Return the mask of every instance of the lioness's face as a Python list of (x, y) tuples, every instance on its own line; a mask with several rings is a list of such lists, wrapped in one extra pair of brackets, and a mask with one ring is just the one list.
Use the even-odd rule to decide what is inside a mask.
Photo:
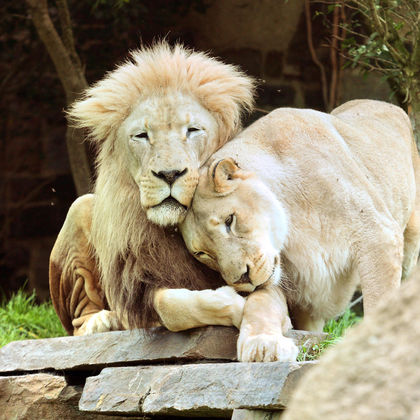
[(209, 170), (202, 171), (192, 204), (180, 228), (188, 249), (199, 261), (220, 272), (226, 282), (237, 290), (251, 292), (258, 286), (278, 283), (281, 277), (280, 250), (287, 234), (287, 222), (284, 210), (271, 191), (255, 177), (235, 167), (232, 159), (226, 168), (223, 161), (216, 166), (211, 164)]
[(182, 220), (190, 203), (198, 181), (198, 169), (215, 150), (217, 142), (217, 123), (214, 117), (194, 99), (186, 95), (179, 94), (170, 96), (164, 94), (142, 101), (136, 106), (120, 128), (118, 134), (118, 140), (126, 150), (126, 163), (131, 174), (139, 189), (141, 203), (150, 221), (163, 226), (177, 224)]

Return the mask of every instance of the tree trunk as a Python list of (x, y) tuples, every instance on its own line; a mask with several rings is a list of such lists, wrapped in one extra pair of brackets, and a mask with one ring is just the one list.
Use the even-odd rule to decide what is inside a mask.
[[(59, 8), (62, 31), (65, 36), (65, 43), (59, 36), (51, 20), (48, 10), (47, 0), (26, 0), (27, 5), (32, 17), (34, 25), (53, 62), (65, 92), (67, 105), (70, 105), (81, 93), (88, 85), (86, 80), (78, 58), (74, 49), (71, 25), (66, 0), (61, 0), (57, 1), (57, 7)], [(76, 189), (78, 195), (82, 195), (91, 191), (92, 180), (92, 174), (82, 130), (67, 127), (66, 140), (71, 170)]]

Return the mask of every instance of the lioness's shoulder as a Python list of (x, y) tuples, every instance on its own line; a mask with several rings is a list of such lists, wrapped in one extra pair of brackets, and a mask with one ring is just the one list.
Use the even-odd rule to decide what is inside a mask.
[[(373, 100), (353, 100), (343, 104), (331, 112), (332, 117), (345, 124), (344, 129), (341, 124), (333, 123), (343, 136), (347, 134), (350, 128), (357, 128), (366, 133), (376, 131), (373, 135), (376, 140), (378, 145), (384, 142), (384, 136), (389, 142), (396, 138), (404, 139), (406, 143), (413, 143), (413, 137), (410, 119), (403, 109), (395, 105), (383, 101)], [(393, 136), (389, 135), (393, 132)]]
[(257, 130), (268, 130), (274, 127), (281, 127), (283, 135), (289, 127), (295, 129), (302, 128), (317, 124), (320, 119), (331, 118), (328, 114), (312, 109), (291, 108), (287, 107), (282, 107), (273, 110), (268, 114), (254, 122), (254, 123), (244, 130), (245, 133), (251, 132)]
[(400, 119), (410, 126), (410, 122), (408, 116), (404, 110), (398, 106), (384, 101), (365, 99), (360, 99), (358, 100), (352, 100), (345, 103), (334, 109), (331, 114), (341, 119), (348, 117), (355, 116), (377, 117), (385, 119), (389, 118), (394, 119)]

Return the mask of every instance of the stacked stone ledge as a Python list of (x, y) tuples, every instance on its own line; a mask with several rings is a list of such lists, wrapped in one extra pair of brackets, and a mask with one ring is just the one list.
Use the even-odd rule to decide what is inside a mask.
[[(0, 419), (58, 419), (160, 418), (170, 416), (220, 418), (260, 418), (261, 412), (252, 412), (247, 410), (261, 410), (278, 411), (284, 408), (298, 380), (314, 362), (279, 363), (241, 363), (236, 361), (237, 329), (225, 327), (208, 327), (177, 333), (158, 328), (148, 332), (141, 330), (111, 332), (79, 337), (66, 337), (12, 342), (0, 349)], [(326, 337), (322, 334), (314, 334), (301, 331), (291, 331), (289, 335), (300, 346), (311, 346)]]

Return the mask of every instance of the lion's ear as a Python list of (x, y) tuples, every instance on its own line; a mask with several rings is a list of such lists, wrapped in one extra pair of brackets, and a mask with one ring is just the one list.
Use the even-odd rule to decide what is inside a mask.
[(238, 185), (237, 181), (241, 179), (245, 179), (250, 175), (243, 171), (242, 171), (234, 159), (230, 158), (226, 158), (215, 162), (209, 167), (209, 172), (213, 181), (214, 186), (214, 190), (218, 193), (225, 193), (232, 192)]

